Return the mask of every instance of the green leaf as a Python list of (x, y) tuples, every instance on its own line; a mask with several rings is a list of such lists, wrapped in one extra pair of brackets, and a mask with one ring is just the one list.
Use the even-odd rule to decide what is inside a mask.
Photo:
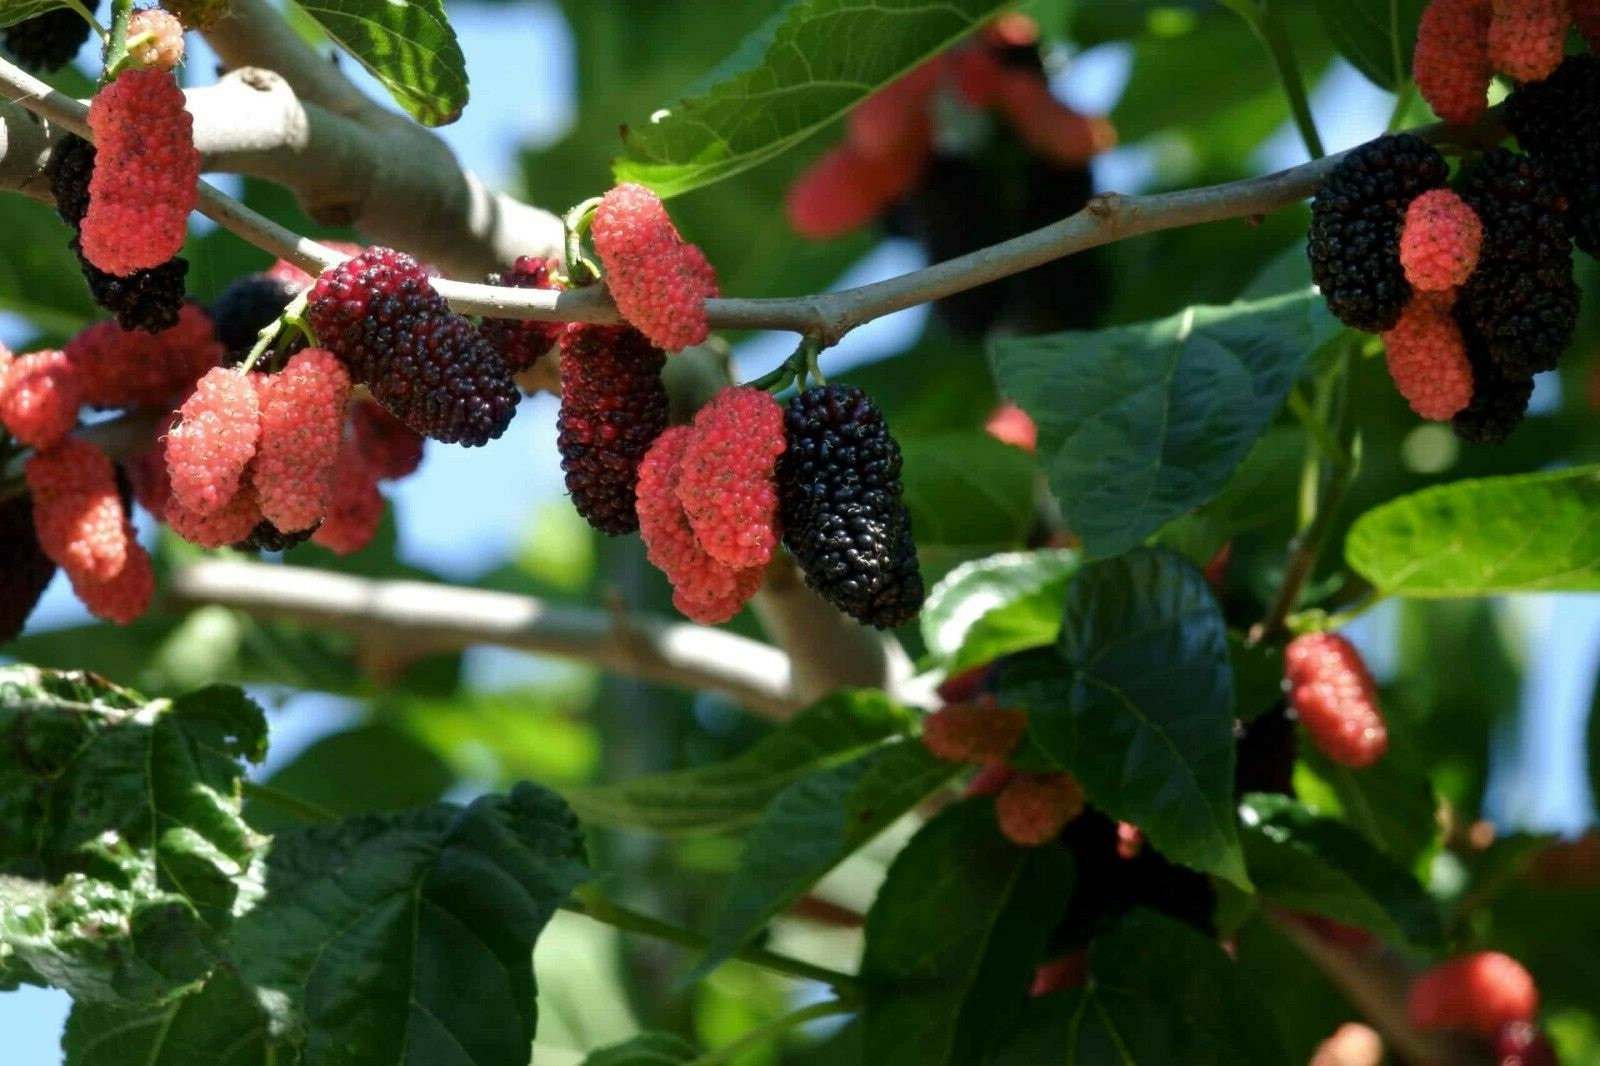
[(741, 827), (755, 820), (773, 797), (807, 772), (852, 758), (890, 736), (907, 733), (913, 723), (912, 715), (876, 690), (836, 692), (808, 708), (737, 757), (726, 762), (674, 772), (644, 776), (612, 785), (568, 791), (567, 799), (583, 820), (597, 824), (640, 828), (663, 833), (717, 832)]
[(6, 0), (0, 7), (0, 27), (8, 26), (21, 21), (36, 17), (53, 9), (66, 6), (59, 0)]
[(441, 0), (415, 0), (403, 4), (387, 0), (298, 0), (299, 6), (322, 26), (329, 35), (383, 84), (397, 103), (417, 120), (431, 127), (456, 121), (468, 100), (468, 82), (465, 62)]
[[(946, 661), (957, 656), (991, 616), (998, 624), (987, 627), (985, 641), (1001, 648), (996, 655), (1053, 641), (1059, 626), (1059, 594), (1046, 619), (1038, 619), (1030, 608), (1000, 622), (1000, 613), (1048, 588), (1054, 592), (1064, 591), (1066, 579), (1078, 568), (1078, 554), (1070, 549), (1001, 553), (967, 563), (951, 571), (930, 591), (920, 616), (921, 631), (930, 655)], [(1020, 642), (1008, 647), (1001, 647), (1000, 631), (1012, 632)], [(978, 660), (969, 653), (960, 657), (985, 662), (996, 656)]]
[(670, 1066), (691, 1062), (699, 1056), (694, 1045), (675, 1034), (657, 1031), (646, 1031), (621, 1043), (596, 1050), (584, 1058), (582, 1066)]
[(1385, 758), (1358, 771), (1332, 762), (1308, 744), (1301, 753), (1302, 763), (1331, 789), (1344, 820), (1363, 834), (1371, 843), (1407, 869), (1434, 844), (1439, 831), (1433, 789), (1426, 777), (1398, 758), (1400, 751), (1392, 749)]
[[(438, 800), (456, 779), (435, 750), (386, 721), (379, 720), (319, 739), (265, 782), (270, 787), (332, 813), (342, 815), (409, 808)], [(295, 824), (267, 805), (252, 803), (248, 808), (251, 823), (269, 831), (290, 828)]]
[(716, 73), (715, 83), (625, 131), (628, 156), (615, 164), (617, 181), (640, 181), (667, 197), (737, 174), (793, 147), (878, 89), (974, 28), (1004, 5), (996, 0), (888, 0), (868, 5), (849, 0), (792, 0), (778, 17), (754, 33)]
[(1348, 564), (1386, 595), (1429, 598), (1472, 597), (1531, 591), (1592, 591), (1600, 588), (1600, 526), (1593, 519), (1600, 507), (1600, 466), (1585, 466), (1546, 472), (1457, 481), (1404, 496), (1366, 512), (1351, 528), (1344, 547)]
[(1024, 408), (1038, 425), (1040, 459), (1069, 522), (1090, 556), (1111, 556), (1131, 549), (1166, 522), (1216, 496), (1269, 423), (1309, 356), (1337, 334), (1339, 328), (1313, 291), (1261, 300), (1190, 308), (1168, 319), (1095, 331), (997, 339), (992, 347), (992, 361), (1001, 392)]
[(1409, 78), (1418, 25), (1426, 0), (1316, 0), (1316, 6), (1328, 37), (1340, 54), (1376, 85), (1391, 92), (1397, 91)]
[(1165, 550), (1143, 549), (1081, 569), (1070, 586), (1058, 646), (1020, 653), (1000, 671), (1000, 701), (1029, 710), (1030, 738), (1041, 751), (1080, 779), (1091, 801), (1111, 815), (1138, 825), (1159, 850), (1171, 859), (1249, 887), (1234, 823), (1234, 690), (1223, 619), (1200, 572), (1180, 557)]
[(268, 1018), (235, 973), (224, 966), (199, 991), (160, 1008), (134, 1010), (77, 1002), (69, 1015), (62, 1043), (67, 1066), (192, 1066), (201, 1062), (213, 1066), (292, 1066), (300, 1060), (295, 1046), (270, 1035)]
[(1281, 649), (1265, 643), (1252, 645), (1229, 631), (1227, 638), (1229, 657), (1234, 679), (1236, 716), (1248, 722), (1275, 708), (1283, 699), (1283, 658)]
[(802, 896), (819, 878), (880, 833), (955, 774), (957, 767), (932, 757), (915, 739), (886, 744), (853, 760), (802, 777), (776, 796), (748, 835), (740, 863), (722, 897), (704, 956), (696, 966), (696, 975), (703, 975), (736, 953), (762, 931), (768, 922)]
[(879, 1066), (958, 1066), (981, 1061), (1020, 1013), (1035, 965), (1042, 960), (1050, 933), (1063, 913), (1072, 890), (1073, 862), (1063, 847), (1018, 848), (999, 835), (990, 801), (969, 801), (951, 807), (927, 824), (897, 856), (867, 916), (862, 974), (868, 990), (863, 1016), (865, 1059)]
[(1034, 461), (1024, 450), (1001, 443), (982, 431), (965, 431), (922, 437), (902, 438), (904, 499), (912, 517), (914, 533), (919, 546), (973, 546), (989, 550), (1021, 546), (1034, 521)]
[(524, 783), (505, 796), (485, 796), (464, 809), (442, 804), (389, 815), (368, 815), (279, 835), (252, 871), (263, 893), (236, 925), (231, 953), (243, 976), (266, 1002), (287, 1003), (303, 1028), (308, 1062), (527, 1066), (536, 1024), (532, 947), (551, 915), (587, 877), (576, 820), (557, 795)]
[(0, 985), (48, 982), (85, 1001), (130, 1005), (156, 1004), (202, 980), (215, 958), (216, 935), (227, 928), (238, 890), (237, 880), (260, 842), (240, 816), (241, 761), (262, 758), (266, 725), (258, 707), (236, 689), (214, 687), (174, 700), (151, 701), (90, 675), (13, 666), (0, 668), (0, 730), (13, 754), (0, 762)]
[(1405, 941), (1420, 947), (1437, 947), (1442, 941), (1442, 927), (1434, 904), (1414, 878), (1347, 824), (1318, 815), (1285, 796), (1254, 794), (1246, 798), (1241, 808), (1242, 836), (1249, 871), (1261, 897), (1294, 910), (1313, 913), (1368, 930), (1386, 941)]

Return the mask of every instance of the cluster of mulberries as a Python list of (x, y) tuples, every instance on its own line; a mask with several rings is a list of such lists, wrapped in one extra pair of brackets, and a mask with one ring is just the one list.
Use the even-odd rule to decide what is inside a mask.
[(898, 625), (915, 616), (922, 606), (924, 591), (908, 512), (902, 499), (900, 451), (876, 405), (858, 387), (836, 384), (811, 388), (792, 398), (785, 413), (787, 447), (777, 464), (780, 514), (784, 543), (803, 569), (808, 585), (837, 608), (861, 622), (882, 628)]
[(1595, 38), (1600, 27), (1600, 10), (1586, 0), (1432, 0), (1419, 22), (1413, 67), (1418, 88), (1437, 114), (1449, 123), (1468, 124), (1479, 120), (1486, 110), (1489, 85), (1496, 71), (1525, 86), (1540, 83), (1556, 72), (1563, 62), (1566, 34), (1575, 20), (1586, 37)]
[(604, 269), (607, 287), (623, 317), (662, 350), (675, 351), (703, 342), (710, 331), (703, 302), (718, 295), (716, 272), (698, 247), (683, 240), (657, 194), (642, 185), (626, 182), (607, 191), (594, 213), (589, 232)]
[[(230, 283), (217, 297), (210, 310), (218, 339), (225, 349), (225, 361), (232, 366), (244, 360), (259, 338), (260, 332), (279, 318), (300, 290), (296, 285), (268, 273), (243, 275)], [(304, 346), (303, 341), (296, 341), (297, 349)]]
[(195, 304), (182, 305), (176, 325), (155, 334), (124, 329), (113, 322), (100, 322), (86, 328), (66, 343), (65, 351), (79, 372), (84, 403), (101, 408), (169, 405), (208, 370), (222, 362), (222, 347), (216, 340), (209, 316)]
[(325, 272), (311, 288), (307, 315), (319, 341), (343, 360), (355, 382), (366, 385), (376, 400), (414, 431), (442, 442), (478, 446), (501, 436), (514, 414), (520, 394), (503, 359), (470, 321), (452, 311), (429, 283), (429, 272), (411, 256), (388, 248), (373, 247)]
[[(486, 318), (480, 325), (480, 331), (515, 373), (526, 370), (559, 342), (564, 327), (563, 323)], [(486, 284), (508, 287), (551, 290), (559, 287), (551, 275), (552, 262), (539, 257), (524, 256), (518, 258), (511, 269), (486, 276)]]
[(1516, 960), (1500, 952), (1484, 951), (1452, 958), (1420, 974), (1411, 985), (1407, 1009), (1411, 1023), (1421, 1029), (1454, 1029), (1494, 1040), (1506, 1026), (1532, 1022), (1538, 1013), (1539, 995), (1533, 976)]
[[(89, 22), (72, 9), (62, 7), (12, 24), (4, 29), (0, 43), (20, 66), (35, 72), (49, 72), (64, 66), (74, 58), (88, 39), (91, 29)], [(91, 14), (98, 9), (99, 0), (87, 0), (84, 6)]]
[(1567, 225), (1578, 248), (1592, 255), (1600, 254), (1600, 190), (1593, 178), (1600, 163), (1600, 57), (1585, 55), (1568, 57), (1551, 77), (1544, 81), (1523, 86), (1509, 96), (1504, 117), (1522, 149), (1549, 170), (1567, 200)]
[(114, 469), (106, 455), (89, 443), (70, 437), (31, 455), (24, 468), (37, 544), (47, 558), (67, 574), (78, 597), (97, 617), (125, 625), (146, 611), (155, 589), (151, 559), (136, 539), (120, 494)]
[[(788, 193), (787, 212), (791, 228), (812, 240), (839, 237), (881, 218), (892, 232), (919, 240), (931, 261), (949, 259), (1073, 214), (1083, 208), (1094, 191), (1089, 160), (1115, 144), (1115, 130), (1105, 118), (1078, 113), (1051, 96), (1038, 44), (1038, 25), (1027, 15), (1012, 13), (1000, 17), (970, 42), (939, 54), (860, 103), (850, 114), (845, 137), (796, 179)], [(1098, 254), (1086, 252), (935, 302), (940, 319), (965, 334), (981, 334), (1001, 320), (1029, 332), (1092, 326), (1104, 302), (1105, 279)]]
[(1305, 729), (1319, 749), (1334, 762), (1357, 769), (1372, 765), (1387, 751), (1387, 731), (1375, 685), (1358, 651), (1344, 637), (1330, 633), (1311, 633), (1293, 639), (1284, 651), (1285, 680), (1291, 703)]

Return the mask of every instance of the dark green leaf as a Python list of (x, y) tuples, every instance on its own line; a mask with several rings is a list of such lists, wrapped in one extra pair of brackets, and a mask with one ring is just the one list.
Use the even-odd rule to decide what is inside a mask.
[(692, 1062), (698, 1055), (697, 1049), (691, 1043), (672, 1033), (649, 1031), (637, 1035), (622, 1043), (596, 1050), (584, 1058), (582, 1066), (667, 1066)]
[[(454, 783), (455, 777), (437, 753), (409, 734), (383, 721), (375, 721), (319, 739), (265, 782), (275, 789), (339, 816), (420, 806), (436, 800)], [(270, 831), (288, 828), (294, 824), (268, 806), (252, 803), (248, 809), (251, 823)]]
[(304, 1028), (307, 1061), (435, 1066), (441, 1062), (485, 1066), (526, 1066), (536, 1025), (532, 948), (555, 909), (587, 878), (576, 820), (557, 795), (525, 783), (506, 796), (485, 796), (464, 809), (442, 804), (390, 815), (368, 815), (279, 835), (252, 871), (263, 893), (236, 925), (231, 952), (243, 976), (263, 997), (289, 1005)]
[(570, 791), (567, 798), (583, 820), (598, 824), (641, 828), (667, 833), (724, 831), (754, 822), (771, 799), (805, 773), (853, 757), (887, 737), (908, 732), (914, 719), (905, 709), (889, 701), (880, 691), (840, 691), (809, 707), (736, 758), (723, 763), (637, 778), (611, 785)]
[(131, 1010), (77, 1002), (69, 1016), (63, 1040), (66, 1066), (239, 1066), (292, 1066), (300, 1060), (296, 1047), (271, 1035), (267, 1017), (234, 972), (221, 967), (199, 991), (157, 1009)]
[(200, 980), (214, 961), (215, 935), (227, 928), (238, 891), (237, 880), (260, 842), (240, 816), (241, 762), (263, 756), (266, 725), (259, 709), (236, 689), (214, 687), (178, 699), (148, 702), (97, 677), (14, 666), (0, 668), (0, 735), (7, 736), (12, 756), (0, 762), (0, 984), (49, 982), (86, 1001), (130, 1005), (158, 1003)]
[(640, 181), (667, 197), (734, 175), (794, 146), (882, 86), (963, 35), (1004, 5), (996, 0), (899, 0), (863, 5), (850, 0), (793, 0), (776, 19), (756, 31), (715, 73), (715, 83), (626, 131), (627, 156), (614, 167), (618, 181)]
[(1381, 88), (1393, 92), (1398, 90), (1410, 76), (1418, 24), (1427, 0), (1316, 0), (1316, 5), (1328, 37), (1343, 57)]
[(1079, 777), (1091, 801), (1113, 816), (1139, 825), (1154, 845), (1171, 859), (1249, 887), (1234, 825), (1234, 691), (1224, 623), (1202, 575), (1179, 556), (1165, 550), (1142, 550), (1080, 569), (1070, 587), (1058, 646), (1019, 654), (1000, 673), (1002, 703), (1028, 709), (1032, 742), (1060, 766)]
[(1251, 721), (1272, 709), (1284, 699), (1282, 650), (1266, 643), (1252, 645), (1229, 631), (1227, 639), (1230, 662), (1234, 678), (1236, 716), (1245, 721)]
[(1020, 449), (1002, 443), (981, 431), (967, 431), (923, 437), (902, 437), (904, 498), (911, 515), (918, 546), (971, 546), (990, 551), (1020, 546), (1033, 523), (1035, 466), (1031, 457)]
[(1164, 320), (1096, 331), (1000, 339), (993, 345), (992, 360), (1001, 391), (1024, 408), (1038, 425), (1040, 459), (1070, 524), (1092, 556), (1110, 556), (1130, 549), (1171, 519), (1215, 497), (1269, 423), (1308, 357), (1339, 331), (1319, 296), (1308, 292), (1218, 307), (1194, 307)]
[(1407, 869), (1433, 844), (1438, 834), (1435, 797), (1428, 779), (1404, 763), (1395, 749), (1376, 763), (1358, 771), (1332, 762), (1310, 745), (1305, 745), (1300, 757), (1334, 793), (1344, 820), (1362, 833), (1373, 844)]
[(1386, 941), (1402, 940), (1421, 947), (1435, 947), (1443, 940), (1437, 908), (1416, 880), (1349, 826), (1328, 817), (1319, 817), (1289, 797), (1259, 794), (1248, 797), (1241, 808), (1242, 836), (1249, 872), (1262, 897), (1293, 910), (1317, 914), (1368, 930)]
[(0, 6), (0, 27), (7, 26), (39, 15), (53, 9), (65, 6), (60, 0), (8, 0)]
[[(921, 631), (930, 655), (945, 661), (957, 656), (985, 622), (1023, 601), (1049, 588), (1057, 601), (1046, 617), (1035, 620), (1037, 603), (1000, 625), (989, 626), (983, 642), (1000, 648), (995, 655), (1052, 641), (1059, 627), (1060, 599), (1067, 578), (1077, 569), (1078, 553), (1066, 549), (1003, 553), (964, 564), (949, 573), (930, 591), (920, 617)], [(1000, 631), (1014, 632), (1021, 643), (1000, 647)], [(975, 660), (971, 654), (961, 654), (960, 658), (986, 662), (996, 656)]]
[(1050, 931), (1063, 913), (1072, 888), (1073, 866), (1070, 854), (1061, 847), (1018, 848), (999, 835), (991, 802), (970, 800), (952, 807), (927, 824), (897, 856), (867, 918), (862, 977), (869, 987), (863, 1019), (866, 1060), (880, 1066), (961, 1066), (983, 1060), (1021, 1012), (1034, 968), (1043, 957)]
[(1586, 466), (1546, 472), (1456, 481), (1401, 497), (1367, 512), (1351, 527), (1344, 550), (1348, 564), (1386, 595), (1432, 598), (1473, 597), (1528, 591), (1592, 591), (1600, 588), (1600, 526), (1592, 520), (1600, 505), (1600, 466)]
[(436, 126), (457, 120), (468, 99), (468, 82), (464, 59), (441, 0), (417, 0), (400, 4), (387, 0), (298, 0), (300, 6), (337, 42), (375, 76), (406, 111), (425, 125)]
[(695, 971), (702, 975), (732, 956), (759, 933), (773, 917), (797, 900), (823, 875), (877, 835), (955, 774), (956, 766), (935, 758), (916, 740), (904, 740), (879, 747), (851, 761), (802, 777), (776, 796), (747, 837), (740, 864), (722, 898), (706, 951)]

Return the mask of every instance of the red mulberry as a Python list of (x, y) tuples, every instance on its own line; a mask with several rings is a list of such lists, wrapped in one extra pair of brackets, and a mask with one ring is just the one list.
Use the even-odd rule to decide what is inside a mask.
[(1032, 418), (1020, 406), (1006, 400), (991, 412), (985, 424), (985, 431), (996, 440), (1034, 454), (1037, 449), (1037, 427)]
[(1026, 716), (1020, 711), (995, 707), (990, 698), (976, 703), (948, 704), (929, 714), (923, 721), (922, 741), (933, 755), (947, 761), (983, 764), (1001, 761), (1010, 756), (1020, 742), (1027, 728)]
[(1466, 125), (1476, 122), (1487, 110), (1487, 92), (1494, 73), (1489, 57), (1488, 38), (1491, 13), (1490, 0), (1434, 0), (1424, 12), (1419, 25), (1413, 65), (1417, 87), (1436, 113), (1447, 122)]
[(424, 438), (409, 428), (372, 400), (363, 400), (352, 405), (350, 413), (351, 428), (356, 447), (378, 478), (392, 480), (408, 476), (418, 468), (423, 457)]
[(607, 286), (622, 315), (661, 349), (674, 351), (703, 342), (710, 332), (703, 301), (718, 294), (715, 272), (698, 248), (682, 239), (658, 196), (640, 184), (626, 183), (608, 190), (594, 214), (590, 234), (605, 270)]
[(366, 363), (370, 353), (346, 354), (355, 330), (368, 315), (372, 301), (385, 296), (394, 296), (432, 310), (440, 308), (442, 303), (432, 289), (427, 270), (413, 257), (390, 248), (372, 247), (324, 272), (311, 287), (307, 316), (320, 344), (345, 358), (357, 380), (365, 380), (371, 368)]
[(910, 158), (878, 157), (865, 154), (850, 141), (834, 147), (793, 180), (786, 197), (786, 215), (793, 231), (814, 241), (840, 236), (873, 221), (913, 186), (921, 174), (928, 153)]
[[(259, 442), (251, 476), (262, 515), (281, 530), (289, 534), (310, 527), (326, 513), (333, 464), (339, 449), (350, 385), (349, 375), (336, 357), (325, 349), (311, 348), (294, 355), (281, 373), (272, 376), (261, 405)], [(243, 534), (228, 539), (230, 543), (248, 534), (248, 527)]]
[[(519, 372), (532, 366), (558, 342), (564, 327), (564, 323), (485, 318), (479, 329), (512, 371)], [(553, 290), (559, 288), (551, 276), (551, 262), (539, 257), (522, 256), (518, 258), (510, 270), (489, 275), (485, 283), (492, 285), (528, 289)]]
[(7, 644), (21, 633), (27, 620), (55, 573), (56, 567), (40, 547), (34, 527), (31, 498), (25, 493), (0, 502), (0, 558), (6, 561), (0, 568), (0, 645)]
[(219, 367), (208, 371), (179, 410), (179, 420), (168, 434), (166, 454), (172, 493), (187, 509), (209, 515), (222, 507), (237, 493), (247, 465), (255, 455), (261, 426), (256, 386), (247, 376), (232, 369)]
[(106, 582), (117, 576), (126, 562), (131, 538), (111, 461), (96, 446), (70, 436), (48, 450), (35, 453), (25, 465), (25, 478), (33, 499), (34, 521), (39, 543), (46, 555), (74, 579), (89, 582)]
[(701, 546), (716, 559), (737, 569), (766, 565), (778, 543), (775, 466), (786, 445), (782, 407), (764, 390), (733, 386), (721, 391), (697, 413), (681, 465), (676, 492)]
[(182, 539), (202, 548), (215, 549), (231, 546), (249, 538), (263, 519), (256, 492), (249, 486), (243, 486), (224, 505), (212, 512), (205, 514), (189, 509), (174, 497), (168, 498), (162, 517), (171, 530)]
[(1450, 189), (1437, 189), (1419, 195), (1408, 207), (1401, 235), (1400, 256), (1408, 281), (1417, 289), (1436, 292), (1455, 288), (1466, 282), (1476, 267), (1483, 239), (1482, 224), (1475, 211)]
[(1493, 0), (1488, 37), (1489, 54), (1494, 67), (1502, 73), (1520, 82), (1536, 82), (1548, 77), (1561, 63), (1564, 53), (1564, 41), (1571, 18), (1569, 0)]
[(1389, 372), (1398, 390), (1419, 417), (1439, 421), (1448, 420), (1467, 407), (1472, 398), (1474, 385), (1472, 371), (1461, 332), (1451, 310), (1453, 293), (1429, 293), (1418, 291), (1395, 326), (1383, 334)]
[(208, 370), (219, 364), (223, 350), (215, 337), (209, 317), (194, 304), (183, 306), (176, 326), (156, 334), (125, 330), (111, 322), (100, 322), (78, 333), (67, 345), (65, 351), (80, 373), (84, 402), (98, 407), (111, 408), (139, 405), (169, 405)]
[(379, 491), (377, 476), (352, 440), (346, 440), (340, 449), (333, 466), (329, 504), (326, 516), (311, 538), (313, 542), (342, 555), (351, 554), (365, 547), (377, 532), (384, 514), (384, 499)]
[(78, 372), (62, 351), (43, 351), (16, 357), (0, 374), (0, 423), (17, 439), (36, 448), (48, 448), (65, 436), (76, 423), (82, 392)]
[(1458, 957), (1437, 965), (1416, 978), (1411, 987), (1407, 1012), (1412, 1024), (1421, 1029), (1458, 1029), (1493, 1038), (1502, 1027), (1510, 1023), (1532, 1021), (1538, 1010), (1539, 995), (1533, 978), (1525, 968), (1513, 958), (1499, 952), (1485, 951)]
[(158, 70), (127, 70), (94, 97), (86, 120), (96, 136), (97, 158), (90, 186), (90, 202), (80, 230), (84, 253), (96, 267), (118, 276), (162, 265), (179, 253), (186, 235), (187, 218), (197, 199), (200, 156), (193, 143), (192, 118), (185, 109), (184, 96), (171, 74)]
[(151, 559), (141, 544), (130, 539), (126, 561), (116, 576), (107, 581), (99, 582), (70, 574), (74, 593), (95, 617), (120, 625), (127, 625), (143, 615), (150, 605), (155, 589), (155, 577)]
[(1001, 790), (995, 800), (996, 817), (1002, 833), (1014, 843), (1024, 846), (1038, 846), (1054, 840), (1066, 825), (1083, 811), (1084, 793), (1075, 778), (1065, 773), (1032, 774), (1022, 773), (1013, 777)]
[(1116, 145), (1116, 129), (1103, 117), (1081, 114), (1055, 99), (1042, 73), (1030, 69), (1008, 68), (1002, 72), (997, 106), (1021, 139), (1037, 156), (1065, 167), (1083, 166), (1091, 159)]
[(1382, 756), (1387, 747), (1387, 729), (1377, 701), (1376, 687), (1357, 650), (1343, 637), (1330, 633), (1312, 633), (1294, 639), (1285, 650), (1285, 673), (1293, 706), (1318, 748), (1334, 762), (1358, 769), (1369, 765)]
[(151, 8), (134, 12), (126, 25), (129, 42), (144, 38), (129, 48), (129, 55), (133, 62), (142, 67), (170, 71), (181, 63), (184, 57), (184, 28), (177, 17), (159, 8)]
[(639, 528), (634, 493), (641, 459), (667, 423), (668, 398), (660, 376), (665, 355), (637, 330), (626, 326), (592, 326), (573, 324), (562, 336), (560, 362), (562, 393), (558, 422), (558, 443), (566, 485), (577, 510), (595, 529), (614, 536)]

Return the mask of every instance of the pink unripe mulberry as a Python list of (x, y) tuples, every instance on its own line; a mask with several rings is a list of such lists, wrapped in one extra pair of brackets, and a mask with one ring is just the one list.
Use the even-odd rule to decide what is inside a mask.
[(1285, 650), (1285, 673), (1293, 706), (1316, 745), (1331, 760), (1345, 766), (1360, 768), (1373, 764), (1387, 749), (1387, 730), (1377, 700), (1376, 688), (1357, 650), (1344, 637), (1330, 633), (1310, 633), (1292, 640)]
[(1416, 978), (1411, 987), (1408, 1002), (1408, 1015), (1412, 1025), (1422, 1029), (1453, 1029), (1467, 1031), (1491, 1038), (1506, 1024), (1531, 1021), (1537, 1015), (1539, 996), (1533, 977), (1518, 961), (1503, 953), (1488, 951), (1457, 957), (1433, 967)]
[(1386, 349), (1387, 366), (1397, 389), (1419, 417), (1439, 421), (1447, 420), (1469, 405), (1473, 392), (1473, 374), (1460, 329), (1450, 309), (1454, 293), (1429, 293), (1417, 291), (1394, 327), (1382, 335)]
[(186, 508), (206, 515), (224, 506), (238, 491), (247, 465), (255, 455), (260, 431), (260, 412), (256, 387), (247, 376), (231, 368), (217, 367), (206, 373), (179, 410), (179, 420), (168, 433), (166, 455), (172, 493)]
[(715, 272), (698, 247), (683, 240), (658, 196), (641, 184), (625, 183), (608, 190), (594, 213), (590, 233), (606, 273), (606, 284), (622, 315), (661, 349), (675, 351), (704, 341), (710, 331), (703, 302), (718, 295)]
[(1555, 71), (1564, 57), (1564, 39), (1572, 18), (1568, 0), (1492, 0), (1492, 14), (1488, 34), (1489, 55), (1495, 69), (1519, 82), (1542, 81)]
[(187, 217), (196, 205), (200, 158), (193, 141), (192, 118), (186, 110), (184, 96), (171, 74), (157, 69), (126, 70), (94, 97), (87, 116), (97, 151), (88, 209), (80, 228), (83, 253), (96, 267), (118, 277), (162, 265), (179, 253), (186, 235)]
[(681, 461), (690, 435), (689, 427), (671, 427), (658, 436), (639, 465), (636, 498), (640, 532), (649, 560), (663, 572), (674, 587), (674, 605), (689, 618), (709, 625), (732, 618), (760, 586), (762, 568), (735, 569), (713, 558), (698, 543), (676, 491)]
[(80, 375), (63, 351), (42, 351), (15, 357), (0, 373), (0, 423), (16, 439), (36, 448), (48, 448), (63, 438), (75, 426), (82, 397)]
[(129, 48), (130, 59), (138, 66), (170, 71), (182, 62), (185, 50), (183, 25), (176, 16), (159, 8), (151, 8), (135, 12), (128, 21), (127, 36), (130, 41), (140, 38), (145, 38)]
[(363, 548), (370, 542), (380, 526), (384, 512), (384, 499), (379, 491), (377, 475), (353, 441), (347, 439), (340, 449), (333, 466), (329, 502), (325, 518), (311, 538), (314, 542), (341, 555), (351, 554)]
[(424, 437), (409, 428), (374, 401), (363, 400), (352, 405), (350, 413), (351, 428), (356, 447), (379, 479), (398, 479), (408, 476), (418, 468), (423, 457)]
[(325, 349), (309, 348), (297, 353), (266, 387), (260, 416), (261, 431), (251, 476), (262, 515), (285, 534), (311, 528), (326, 512), (334, 461), (340, 447), (346, 406), (351, 386), (349, 374), (337, 357)]
[(1448, 122), (1465, 125), (1475, 122), (1487, 111), (1487, 92), (1494, 73), (1489, 57), (1488, 38), (1491, 13), (1490, 0), (1434, 0), (1423, 13), (1419, 26), (1413, 65), (1415, 79), (1420, 92), (1440, 117)]
[(1027, 729), (1026, 716), (1021, 711), (993, 706), (993, 699), (989, 698), (978, 702), (948, 704), (927, 715), (922, 725), (922, 740), (927, 749), (938, 758), (953, 762), (988, 763), (1003, 761), (1015, 750)]
[(992, 411), (985, 423), (985, 431), (994, 439), (1021, 449), (1032, 455), (1037, 449), (1037, 427), (1032, 418), (1020, 406), (1005, 400)]
[(231, 546), (247, 539), (263, 518), (255, 490), (249, 485), (244, 485), (219, 508), (209, 513), (203, 513), (189, 509), (174, 496), (169, 496), (161, 517), (172, 531), (183, 540), (205, 549), (216, 549)]
[(1455, 288), (1465, 283), (1476, 267), (1483, 238), (1482, 223), (1474, 209), (1450, 189), (1436, 189), (1421, 193), (1407, 208), (1400, 241), (1400, 259), (1408, 281), (1417, 289), (1437, 292)]
[(116, 576), (107, 581), (98, 582), (69, 574), (74, 593), (91, 613), (98, 618), (120, 625), (127, 625), (143, 615), (150, 605), (155, 589), (155, 577), (151, 558), (141, 544), (131, 539), (131, 529), (126, 561)]
[(723, 389), (697, 413), (681, 460), (676, 492), (700, 546), (712, 557), (736, 569), (766, 566), (778, 542), (778, 501), (774, 470), (786, 444), (783, 409), (767, 391), (746, 387), (731, 387)]
[(155, 335), (139, 330), (123, 330), (113, 321), (98, 322), (77, 333), (64, 349), (80, 374), (84, 402), (98, 407), (111, 408), (139, 405), (169, 405), (201, 376), (221, 361), (224, 350), (217, 338), (210, 317), (194, 304), (185, 304), (180, 311), (177, 324)]
[(117, 576), (126, 563), (131, 536), (117, 489), (113, 467), (106, 455), (93, 445), (70, 436), (49, 449), (35, 453), (25, 464), (25, 479), (33, 500), (33, 516), (39, 543), (45, 555), (78, 581), (106, 582)]
[(1039, 846), (1055, 839), (1066, 825), (1083, 811), (1084, 794), (1076, 779), (1065, 773), (1032, 774), (1020, 773), (1013, 777), (996, 796), (995, 804), (997, 821), (1002, 834), (1014, 843), (1024, 846)]

